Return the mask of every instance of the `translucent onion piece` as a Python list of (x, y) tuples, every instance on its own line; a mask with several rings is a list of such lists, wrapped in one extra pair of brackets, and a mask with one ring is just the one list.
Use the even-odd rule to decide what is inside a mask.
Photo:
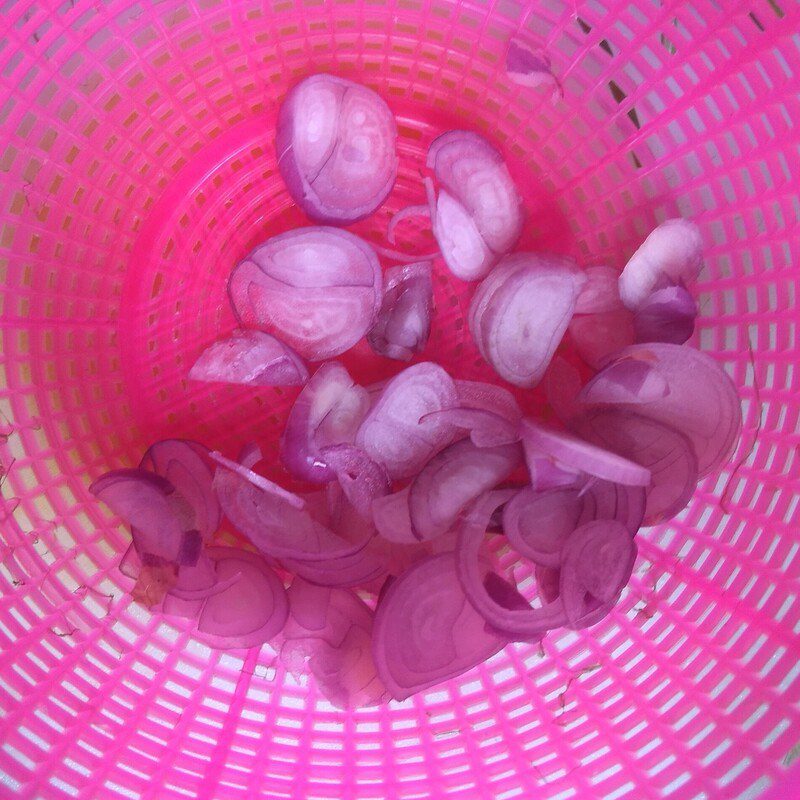
[(522, 460), (522, 449), (516, 444), (493, 447), (476, 447), (470, 440), (464, 439), (449, 446), (437, 455), (424, 467), (411, 484), (409, 495), (409, 506), (412, 529), (419, 540), (430, 540), (447, 532), (465, 507), (486, 491), (492, 489), (507, 478)]
[(673, 286), (654, 291), (639, 307), (634, 316), (634, 325), (637, 342), (669, 342), (675, 344), (683, 344), (692, 336), (698, 311), (697, 304), (689, 291), (681, 286)]
[(273, 495), (297, 509), (302, 509), (306, 502), (300, 496), (286, 490), (274, 482), (267, 479), (239, 463), (226, 458), (214, 450), (210, 455), (212, 459), (222, 466), (236, 473), (261, 491)]
[(210, 382), (222, 382), (260, 386), (303, 385), (308, 379), (308, 371), (304, 363), (294, 351), (275, 337), (260, 330), (235, 331), (231, 336), (214, 343), (204, 350), (189, 372), (189, 379)]
[(364, 86), (345, 79), (319, 73), (302, 81), (289, 92), (280, 108), (277, 122), (276, 147), (280, 172), (292, 197), (314, 221), (340, 225), (345, 225), (368, 216), (382, 204), (395, 182), (398, 162), (396, 147), (397, 132), (394, 117), (386, 104), (376, 93)]
[(376, 353), (396, 360), (407, 361), (424, 349), (429, 337), (433, 304), (432, 265), (426, 261), (388, 269), (384, 275), (384, 292), (382, 304), (374, 326), (367, 335), (367, 341)]
[(449, 270), (458, 278), (465, 281), (478, 280), (486, 275), (497, 259), (497, 255), (493, 253), (483, 239), (475, 221), (463, 204), (445, 190), (440, 190), (437, 200), (436, 212), (433, 218), (432, 229), (442, 255)]
[(397, 226), (405, 220), (421, 216), (431, 218), (431, 207), (427, 204), (408, 205), (394, 214), (390, 220), (387, 227), (387, 239), (392, 245), (396, 244), (396, 236), (395, 231)]
[(545, 87), (563, 94), (563, 90), (552, 69), (551, 59), (543, 48), (532, 43), (518, 38), (513, 38), (509, 40), (505, 63), (506, 73), (511, 81), (519, 85), (531, 88)]
[(460, 528), (456, 557), (458, 577), (470, 603), (494, 629), (505, 632), (510, 637), (535, 637), (566, 623), (567, 619), (563, 605), (559, 599), (537, 608), (506, 608), (490, 595), (485, 585), (481, 567), (480, 550), (489, 521), (495, 508), (502, 503), (508, 501), (513, 494), (504, 490), (487, 493), (474, 504)]
[(695, 223), (682, 219), (670, 219), (655, 228), (631, 257), (619, 278), (619, 288), (622, 301), (632, 311), (637, 310), (655, 290), (675, 285), (688, 285), (696, 279), (702, 265), (702, 241), (699, 229)]
[(363, 337), (373, 324), (382, 300), (382, 276), (376, 252), (363, 240), (349, 232), (330, 227), (306, 227), (279, 234), (258, 247), (234, 268), (228, 283), (228, 293), (236, 316), (243, 327), (254, 327), (274, 334), (305, 358), (314, 361), (324, 360), (347, 350)]
[(478, 288), (471, 302), (469, 314), (469, 328), (480, 352), (502, 378), (518, 386), (529, 387), (536, 385), (543, 376), (572, 316), (576, 300), (585, 279), (570, 260), (551, 257), (543, 257), (530, 253), (517, 253), (503, 259)]
[(423, 421), (433, 420), (449, 424), (458, 429), (468, 431), (472, 442), (475, 446), (489, 448), (513, 443), (519, 440), (520, 436), (518, 426), (499, 414), (481, 409), (459, 407), (434, 412), (424, 415)]
[(521, 437), (525, 449), (526, 459), (533, 460), (543, 454), (552, 458), (569, 469), (578, 470), (593, 476), (616, 483), (637, 486), (649, 486), (651, 477), (650, 471), (636, 462), (620, 456), (616, 452), (604, 449), (564, 432), (544, 426), (526, 418), (521, 424)]
[(279, 658), (284, 667), (298, 680), (309, 674), (323, 696), (336, 708), (354, 708), (376, 705), (387, 699), (385, 687), (378, 676), (371, 652), (374, 613), (352, 591), (315, 586), (295, 577), (288, 591), (290, 614), (285, 627), (279, 652)]
[(573, 426), (581, 435), (630, 459), (636, 460), (651, 471), (651, 483), (647, 490), (646, 507), (644, 513), (644, 524), (651, 525), (672, 517), (684, 508), (691, 498), (698, 480), (698, 466), (694, 450), (689, 439), (677, 430), (665, 424), (622, 408), (594, 408), (572, 421)]
[(636, 339), (633, 315), (626, 308), (607, 312), (577, 316), (573, 317), (569, 325), (569, 333), (582, 360), (594, 369), (599, 369), (615, 354), (623, 348), (634, 343)]
[(218, 649), (257, 647), (266, 642), (278, 633), (283, 627), (288, 615), (288, 604), (283, 584), (275, 573), (259, 555), (236, 548), (213, 547), (207, 550), (215, 562), (217, 578), (220, 583), (236, 578), (227, 588), (207, 598), (197, 624), (197, 629), (204, 642)]
[(637, 552), (635, 540), (621, 523), (613, 520), (598, 520), (580, 527), (569, 537), (564, 546), (560, 573), (559, 592), (571, 627), (578, 628), (597, 622), (596, 613), (602, 609), (606, 614), (614, 606), (631, 575)]
[(373, 632), (372, 651), (378, 673), (391, 694), (396, 700), (403, 700), (417, 692), (464, 673), (502, 649), (507, 639), (486, 630), (485, 621), (472, 607), (467, 600), (457, 575), (454, 553), (444, 553), (420, 561), (389, 585), (377, 608)]
[(459, 403), (460, 407), (470, 409), (481, 409), (500, 415), (516, 425), (522, 418), (522, 412), (513, 394), (501, 386), (477, 381), (463, 380), (455, 380)]
[(373, 520), (379, 535), (388, 541), (403, 544), (417, 544), (419, 540), (412, 530), (408, 500), (410, 488), (407, 487), (399, 491), (377, 499), (372, 503)]
[(666, 343), (649, 343), (630, 346), (617, 354), (613, 362), (590, 381), (582, 390), (581, 399), (589, 405), (618, 403), (619, 399), (606, 379), (606, 370), (612, 371), (622, 361), (630, 360), (642, 362), (650, 367), (655, 376), (647, 385), (665, 384), (668, 392), (649, 391), (646, 400), (623, 403), (628, 409), (670, 427), (688, 437), (695, 451), (701, 477), (716, 469), (729, 458), (738, 440), (742, 423), (740, 400), (735, 386), (719, 364), (707, 355), (693, 348)]
[[(432, 169), (439, 186), (463, 207), (474, 222), (477, 230), (489, 250), (497, 256), (508, 253), (517, 242), (522, 231), (523, 213), (521, 200), (510, 174), (499, 152), (481, 135), (470, 131), (452, 130), (438, 137), (430, 146), (427, 159), (428, 167)], [(441, 205), (437, 203), (436, 226), (440, 226)], [(448, 260), (446, 251), (442, 248), (444, 259)]]
[(456, 388), (450, 376), (439, 366), (430, 362), (421, 362), (405, 369), (391, 379), (371, 408), (358, 431), (355, 441), (373, 460), (383, 464), (392, 479), (407, 477), (417, 473), (428, 460), (452, 438), (455, 429), (441, 421), (421, 421), (425, 414), (457, 405)]
[(375, 499), (386, 495), (390, 492), (391, 486), (386, 470), (379, 464), (374, 461), (361, 449), (351, 445), (335, 445), (322, 448), (320, 454), (323, 460), (334, 471), (342, 489), (355, 510), (363, 517), (372, 519), (372, 504)]
[(611, 267), (603, 266), (594, 266), (585, 268), (584, 273), (587, 279), (576, 302), (575, 314), (594, 314), (617, 311), (624, 307), (620, 298), (618, 285), (619, 277), (619, 272)]
[(300, 393), (290, 413), (281, 442), (280, 453), (283, 464), (296, 477), (321, 484), (336, 479), (336, 474), (320, 456), (321, 449), (328, 446), (351, 443), (366, 413), (370, 403), (367, 391), (354, 383), (346, 369), (337, 362), (329, 362), (320, 366)]
[[(213, 472), (209, 465), (209, 452), (207, 448), (196, 442), (190, 440), (166, 439), (155, 443), (148, 448), (139, 465), (141, 469), (149, 470), (165, 478), (171, 483), (182, 502), (180, 510), (186, 514), (183, 523), (186, 530), (197, 530), (206, 541), (219, 526), (221, 511), (212, 486)], [(171, 502), (175, 502), (174, 495)]]

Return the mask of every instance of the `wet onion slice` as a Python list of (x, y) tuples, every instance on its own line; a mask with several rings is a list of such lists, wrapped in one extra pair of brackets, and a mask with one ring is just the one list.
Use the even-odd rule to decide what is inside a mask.
[(375, 251), (363, 240), (347, 231), (322, 226), (299, 228), (273, 237), (255, 249), (235, 267), (229, 279), (228, 292), (233, 309), (242, 326), (260, 329), (273, 334), (302, 356), (312, 361), (324, 360), (347, 350), (366, 334), (374, 322), (382, 301), (382, 273)]
[(393, 187), (397, 173), (398, 159), (396, 149), (397, 130), (393, 114), (380, 96), (367, 87), (342, 78), (326, 74), (318, 74), (303, 80), (288, 93), (279, 111), (275, 144), (280, 172), (292, 197), (313, 221), (344, 226), (368, 216), (381, 205)]
[(502, 378), (517, 386), (532, 387), (540, 381), (572, 317), (579, 294), (586, 279), (571, 259), (543, 256), (532, 253), (517, 253), (503, 259), (478, 288), (470, 304), (468, 324), (479, 351)]

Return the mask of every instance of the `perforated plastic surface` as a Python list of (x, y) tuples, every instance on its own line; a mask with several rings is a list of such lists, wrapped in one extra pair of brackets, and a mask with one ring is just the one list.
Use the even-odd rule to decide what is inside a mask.
[[(800, 748), (800, 599), (797, 335), (800, 11), (796, 0), (468, 2), (464, 0), (196, 0), (19, 0), (0, 3), (0, 400), (5, 509), (0, 528), (0, 795), (30, 798), (462, 798), (745, 799), (781, 785)], [(271, 134), (278, 104), (291, 83), (320, 69), (360, 80), (381, 92), (398, 116), (402, 165), (397, 187), (376, 219), (355, 228), (377, 237), (393, 211), (424, 196), (418, 173), (428, 142), (443, 128), (465, 125), (486, 133), (504, 150), (531, 212), (524, 244), (574, 253), (585, 263), (621, 263), (655, 222), (677, 213), (699, 221), (707, 247), (697, 344), (720, 360), (741, 389), (746, 419), (740, 466), (725, 504), (720, 501), (730, 470), (702, 484), (689, 508), (671, 523), (642, 532), (635, 578), (614, 616), (587, 632), (550, 635), (542, 648), (516, 644), (456, 681), (401, 703), (344, 714), (273, 665), (271, 653), (225, 654), (200, 647), (184, 630), (132, 604), (115, 566), (129, 536), (87, 493), (88, 481), (106, 469), (135, 463), (148, 442), (166, 435), (189, 435), (229, 451), (256, 432), (270, 454), (292, 396), (287, 392), (186, 384), (186, 370), (203, 347), (234, 326), (223, 288), (230, 266), (255, 242), (301, 220), (277, 174)], [(427, 353), (461, 377), (490, 377), (469, 340), (463, 315), (470, 291), (437, 266), (438, 315)], [(564, 85), (563, 101), (511, 84), (503, 74), (504, 42), (520, 30), (543, 38)], [(361, 349), (348, 359), (360, 377), (370, 380), (387, 372)]]

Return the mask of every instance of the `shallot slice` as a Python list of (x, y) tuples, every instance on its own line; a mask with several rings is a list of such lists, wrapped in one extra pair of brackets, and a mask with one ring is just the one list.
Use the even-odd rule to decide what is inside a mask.
[(634, 325), (637, 342), (667, 342), (675, 344), (683, 344), (692, 336), (698, 311), (697, 304), (689, 291), (682, 286), (672, 286), (654, 291), (638, 308), (634, 316)]
[(393, 697), (401, 701), (419, 691), (462, 674), (502, 649), (508, 639), (486, 629), (485, 621), (468, 602), (457, 575), (455, 555), (450, 552), (429, 557), (415, 564), (388, 586), (377, 608), (372, 639), (372, 654), (379, 675)]
[(331, 227), (304, 227), (274, 236), (254, 250), (233, 269), (228, 284), (228, 292), (234, 312), (242, 326), (256, 328), (274, 334), (303, 357), (313, 361), (321, 361), (346, 351), (366, 334), (374, 322), (382, 301), (382, 274), (376, 253), (367, 243), (354, 234)]
[(228, 337), (212, 344), (204, 350), (189, 372), (189, 379), (208, 382), (223, 382), (258, 386), (303, 385), (308, 379), (308, 371), (302, 360), (292, 349), (275, 337), (258, 330), (236, 331)]
[(396, 178), (398, 161), (396, 150), (397, 129), (394, 117), (385, 102), (373, 90), (354, 82), (327, 74), (318, 74), (303, 80), (288, 93), (279, 110), (275, 144), (280, 172), (292, 197), (314, 221), (340, 225), (346, 225), (368, 216), (381, 205), (393, 187)]
[(511, 81), (519, 85), (530, 88), (549, 87), (554, 92), (558, 91), (563, 96), (563, 89), (552, 69), (551, 59), (543, 48), (532, 43), (518, 38), (511, 38), (508, 43), (505, 63), (506, 73)]

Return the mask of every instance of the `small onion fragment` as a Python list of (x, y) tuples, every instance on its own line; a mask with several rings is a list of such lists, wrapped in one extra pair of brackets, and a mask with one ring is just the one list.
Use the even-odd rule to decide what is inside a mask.
[(672, 286), (653, 292), (639, 307), (633, 316), (637, 342), (667, 342), (675, 344), (683, 344), (692, 336), (698, 311), (696, 302), (689, 291), (682, 286)]
[(655, 228), (629, 260), (619, 278), (619, 287), (621, 299), (627, 308), (635, 312), (654, 291), (670, 286), (691, 284), (697, 277), (702, 265), (702, 239), (696, 223), (682, 219), (669, 219)]
[(189, 372), (189, 378), (196, 381), (233, 383), (259, 386), (302, 385), (308, 380), (308, 371), (302, 360), (292, 349), (270, 334), (255, 330), (235, 331), (231, 336), (214, 343), (204, 350)]
[(338, 708), (354, 708), (376, 705), (386, 699), (386, 690), (377, 673), (371, 650), (374, 614), (352, 591), (315, 586), (296, 576), (288, 590), (289, 606), (289, 617), (284, 629), (279, 654), (280, 662), (299, 681), (307, 674), (313, 677), (319, 690), (330, 703)]
[(371, 89), (348, 80), (326, 74), (318, 74), (303, 80), (290, 91), (281, 106), (277, 121), (276, 148), (280, 172), (292, 197), (314, 221), (339, 225), (346, 225), (368, 216), (381, 205), (393, 187), (396, 178), (398, 161), (396, 150), (397, 131), (394, 117), (385, 102)]
[(233, 309), (242, 326), (260, 329), (275, 335), (302, 356), (313, 361), (324, 360), (348, 350), (371, 328), (380, 307), (382, 296), (382, 277), (377, 255), (366, 242), (349, 232), (330, 227), (304, 227), (274, 236), (256, 248), (235, 267), (229, 279), (228, 292)]
[(433, 304), (432, 266), (429, 261), (390, 268), (384, 273), (384, 292), (382, 304), (374, 326), (367, 335), (367, 341), (376, 353), (396, 360), (407, 361), (425, 348), (429, 337)]
[(469, 313), (469, 328), (480, 352), (502, 378), (517, 386), (532, 387), (540, 381), (572, 317), (576, 300), (586, 279), (571, 260), (557, 257), (545, 257), (529, 253), (517, 253), (503, 259), (478, 288), (471, 302)]
[(638, 486), (648, 486), (652, 475), (648, 469), (633, 461), (564, 432), (543, 426), (530, 419), (524, 419), (521, 425), (521, 437), (525, 449), (526, 459), (532, 460), (543, 454), (552, 458), (558, 463), (570, 469), (579, 470), (593, 476), (619, 484)]
[(457, 575), (454, 553), (445, 553), (429, 557), (415, 564), (388, 586), (377, 608), (372, 639), (372, 651), (377, 672), (393, 697), (401, 701), (419, 691), (459, 675), (480, 663), (502, 649), (508, 639), (487, 630), (484, 619), (472, 607), (465, 596)]
[(531, 88), (547, 87), (554, 91), (558, 90), (563, 97), (563, 88), (553, 72), (551, 59), (544, 49), (520, 38), (511, 38), (508, 43), (505, 63), (506, 73), (511, 81), (519, 85)]
[(208, 597), (205, 602), (197, 624), (197, 630), (208, 644), (217, 648), (246, 648), (259, 646), (270, 639), (283, 628), (288, 612), (288, 604), (283, 584), (275, 573), (259, 555), (236, 548), (214, 547), (207, 551), (215, 563), (217, 579), (220, 584), (237, 577), (227, 588)]
[(521, 200), (508, 170), (500, 154), (485, 138), (474, 132), (455, 130), (439, 136), (432, 144), (428, 153), (427, 164), (433, 171), (440, 189), (433, 221), (433, 231), (447, 265), (454, 275), (465, 280), (477, 280), (485, 275), (498, 258), (511, 250), (521, 235), (523, 216)]
[(329, 467), (320, 454), (323, 447), (351, 443), (368, 409), (370, 401), (366, 390), (354, 382), (345, 368), (337, 362), (328, 362), (320, 366), (298, 396), (291, 411), (281, 440), (280, 451), (281, 460), (286, 468), (298, 478), (321, 484), (336, 479), (335, 471)]
[(488, 411), (501, 416), (516, 425), (522, 418), (522, 412), (513, 394), (503, 387), (493, 384), (478, 381), (462, 380), (455, 380), (455, 384), (458, 395), (459, 407), (467, 409), (475, 409)]
[(373, 501), (377, 498), (387, 495), (392, 487), (384, 466), (372, 460), (362, 449), (349, 445), (343, 444), (325, 447), (320, 450), (321, 459), (334, 471), (344, 493), (353, 507), (362, 517), (371, 519)]
[(509, 477), (522, 458), (522, 449), (516, 444), (493, 447), (477, 447), (467, 438), (451, 445), (432, 458), (410, 485), (409, 506), (412, 529), (419, 540), (423, 541), (435, 538), (447, 532), (455, 522), (462, 510), (471, 502)]
[(452, 426), (440, 420), (421, 421), (425, 414), (458, 405), (455, 384), (444, 369), (430, 362), (421, 362), (403, 370), (388, 382), (368, 413), (356, 435), (355, 444), (361, 448), (375, 461), (383, 464), (392, 479), (407, 477), (417, 473), (427, 461), (451, 439), (454, 431)]

